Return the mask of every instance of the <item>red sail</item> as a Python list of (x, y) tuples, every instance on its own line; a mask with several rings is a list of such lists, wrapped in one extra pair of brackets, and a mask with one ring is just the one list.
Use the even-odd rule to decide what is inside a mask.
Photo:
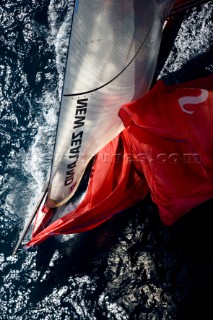
[(156, 85), (147, 95), (140, 99), (123, 107), (120, 112), (120, 116), (128, 130), (128, 134), (132, 147), (132, 151), (135, 155), (140, 154), (139, 161), (135, 162), (137, 169), (145, 175), (153, 200), (158, 206), (161, 219), (165, 224), (170, 225), (174, 223), (177, 219), (197, 205), (213, 197), (213, 146), (212, 142), (213, 138), (213, 76), (208, 78), (197, 80), (177, 86), (166, 87), (161, 80)]
[(130, 207), (145, 197), (148, 192), (148, 187), (143, 175), (136, 170), (133, 162), (129, 153), (130, 147), (130, 143), (126, 129), (124, 131), (98, 153), (91, 175), (86, 195), (84, 199), (76, 209), (62, 218), (57, 220), (48, 227), (34, 236), (31, 241), (27, 244), (27, 247), (36, 245), (48, 238), (49, 236), (59, 234), (68, 234), (84, 232), (98, 226), (113, 216), (113, 215)]
[(98, 153), (93, 169), (85, 198), (77, 208), (62, 218), (56, 221), (34, 236), (27, 246), (36, 245), (52, 235), (84, 232), (99, 225), (117, 213), (133, 205), (144, 198), (149, 189), (153, 200), (157, 204), (162, 221), (167, 225), (171, 225), (184, 214), (199, 204), (211, 198), (213, 193), (213, 76), (174, 86), (167, 87), (160, 80), (149, 93), (140, 99), (122, 107), (119, 114), (126, 128), (123, 132)]
[(209, 0), (176, 0), (170, 13), (170, 17), (171, 16), (178, 13), (197, 6), (201, 4), (203, 4), (209, 2)]

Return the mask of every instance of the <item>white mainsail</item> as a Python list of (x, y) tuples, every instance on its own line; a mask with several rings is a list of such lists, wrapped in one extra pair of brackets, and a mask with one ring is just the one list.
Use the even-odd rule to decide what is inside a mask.
[(123, 128), (122, 122), (118, 116), (118, 111), (123, 104), (139, 97), (149, 90), (156, 64), (161, 38), (163, 20), (161, 15), (160, 4), (169, 3), (173, 1), (139, 0), (78, 0), (75, 4), (65, 77), (53, 160), (49, 187), (48, 198), (59, 204), (66, 202), (74, 193), (91, 158), (105, 145), (115, 137)]

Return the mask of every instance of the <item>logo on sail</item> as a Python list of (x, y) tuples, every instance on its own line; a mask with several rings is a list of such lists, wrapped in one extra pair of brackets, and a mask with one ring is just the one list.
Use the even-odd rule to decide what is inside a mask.
[(208, 99), (208, 91), (206, 90), (201, 89), (201, 94), (198, 96), (185, 96), (179, 99), (178, 100), (180, 107), (182, 110), (184, 112), (188, 114), (192, 114), (196, 111), (191, 111), (186, 109), (185, 105), (195, 105), (200, 104), (204, 102)]
[[(65, 187), (66, 186), (70, 185), (73, 181), (75, 172), (75, 167), (76, 167), (79, 156), (81, 145), (82, 144), (83, 132), (82, 128), (84, 125), (85, 118), (87, 110), (88, 98), (84, 98), (86, 99), (78, 99), (76, 109), (74, 121), (73, 130), (71, 141), (71, 147), (69, 153), (69, 158), (73, 160), (72, 161), (71, 163), (67, 165), (66, 177), (64, 183)], [(77, 130), (81, 127), (81, 131)]]

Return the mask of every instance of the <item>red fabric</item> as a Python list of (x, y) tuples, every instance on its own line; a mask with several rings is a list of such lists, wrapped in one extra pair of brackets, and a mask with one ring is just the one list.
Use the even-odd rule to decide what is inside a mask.
[(177, 219), (197, 205), (212, 197), (213, 193), (213, 146), (212, 142), (213, 128), (213, 76), (180, 85), (167, 87), (160, 80), (149, 93), (140, 99), (122, 107), (119, 114), (126, 128), (123, 132), (98, 153), (90, 179), (85, 198), (75, 210), (64, 217), (56, 221), (33, 237), (27, 246), (31, 246), (41, 242), (51, 235), (83, 232), (92, 229), (107, 220), (114, 214), (128, 208), (144, 198), (149, 189), (153, 200), (157, 204), (162, 221), (167, 225), (173, 224)]
[(197, 5), (210, 1), (208, 0), (176, 0), (173, 7), (174, 9), (179, 8), (185, 7), (186, 8), (192, 7)]
[(43, 230), (46, 225), (47, 225), (51, 218), (54, 213), (54, 210), (50, 208), (48, 208), (44, 205), (42, 204), (38, 210), (36, 214), (35, 220), (34, 223), (32, 233), (32, 237), (33, 237), (38, 233)]
[(168, 22), (166, 28), (168, 28), (172, 22), (172, 19), (169, 19), (175, 16), (176, 15), (180, 15), (178, 14), (183, 13), (187, 10), (205, 3), (209, 2), (209, 0), (176, 0), (174, 3), (172, 8), (170, 12), (169, 11), (169, 16), (167, 22)]
[(139, 171), (144, 173), (150, 189), (153, 201), (158, 205), (160, 216), (163, 222), (167, 225), (171, 225), (181, 216), (197, 205), (212, 197), (213, 193), (213, 93), (213, 77), (197, 80), (177, 86), (166, 87), (160, 80), (153, 89), (145, 96), (139, 100), (127, 105), (123, 106), (120, 112), (120, 116), (128, 130), (128, 135), (132, 145), (132, 151), (136, 156), (139, 155), (136, 164)]
[(120, 212), (133, 205), (145, 197), (148, 192), (148, 186), (142, 173), (137, 172), (131, 159), (131, 155), (127, 155), (130, 148), (130, 142), (125, 129), (124, 132), (117, 137), (98, 153), (91, 175), (86, 195), (82, 202), (75, 210), (64, 217), (56, 221), (42, 231), (35, 235), (26, 247), (36, 245), (48, 238), (49, 236), (59, 234), (67, 234), (84, 232), (98, 226), (113, 216), (113, 214)]

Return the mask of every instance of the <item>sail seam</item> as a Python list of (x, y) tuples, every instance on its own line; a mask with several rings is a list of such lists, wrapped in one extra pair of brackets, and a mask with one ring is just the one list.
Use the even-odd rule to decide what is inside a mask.
[(153, 27), (154, 26), (151, 26), (144, 40), (138, 50), (134, 56), (126, 66), (113, 78), (106, 83), (101, 86), (94, 88), (94, 89), (83, 92), (68, 94), (63, 94), (63, 96), (68, 97), (83, 95), (91, 93), (103, 88), (112, 82), (122, 74), (129, 66), (134, 60), (144, 45)]

